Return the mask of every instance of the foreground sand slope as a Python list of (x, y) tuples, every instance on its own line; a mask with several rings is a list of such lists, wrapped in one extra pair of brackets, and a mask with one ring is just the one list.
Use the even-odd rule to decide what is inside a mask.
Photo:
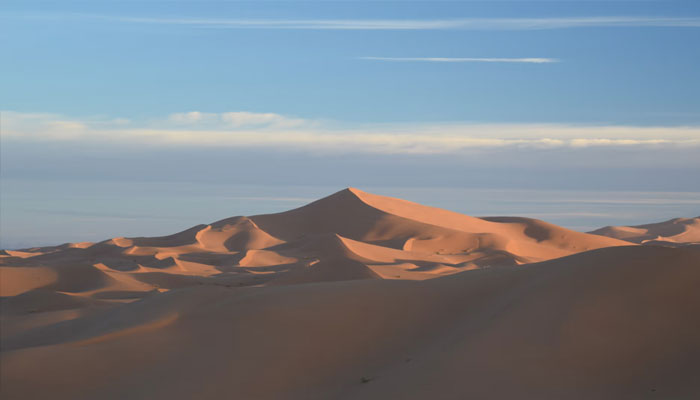
[(531, 265), (474, 270), (430, 280), (414, 281), (372, 279), (261, 287), (227, 287), (208, 282), (146, 297), (139, 301), (98, 309), (71, 320), (29, 329), (3, 340), (2, 365), (2, 399), (147, 399), (158, 398), (181, 399), (373, 399), (556, 398), (579, 399), (694, 399), (700, 397), (700, 289), (700, 249), (694, 245), (681, 248), (628, 246), (605, 248)]
[(676, 246), (690, 244), (700, 244), (700, 217), (693, 218), (677, 218), (662, 222), (635, 226), (609, 226), (590, 232), (592, 234), (615, 238), (639, 244), (652, 244), (670, 246)]

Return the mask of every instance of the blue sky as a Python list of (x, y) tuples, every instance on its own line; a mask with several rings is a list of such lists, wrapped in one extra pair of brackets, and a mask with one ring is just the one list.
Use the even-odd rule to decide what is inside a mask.
[[(700, 61), (700, 6), (696, 1), (512, 2), (361, 2), (103, 1), (3, 1), (2, 46), (8, 57), (0, 68), (3, 79), (3, 109), (31, 112), (54, 112), (75, 116), (108, 115), (113, 117), (140, 118), (189, 111), (225, 112), (240, 110), (356, 122), (436, 121), (613, 123), (620, 124), (697, 124), (700, 120), (698, 65)], [(547, 64), (390, 62), (360, 59), (365, 57), (554, 58), (561, 62)], [(378, 20), (419, 26), (413, 29), (314, 29), (314, 23), (329, 21), (361, 22)], [(524, 29), (516, 20), (541, 19), (560, 28)], [(431, 29), (421, 27), (420, 23), (468, 20), (463, 26)], [(307, 21), (303, 30), (263, 22)], [(589, 25), (568, 27), (566, 19), (590, 19)], [(225, 25), (226, 21), (238, 21), (252, 25)], [(612, 23), (594, 21), (612, 17)]]
[[(16, 201), (0, 209), (4, 222), (46, 218), (46, 210), (63, 214), (62, 224), (70, 228), (76, 211), (90, 206), (93, 182), (159, 182), (186, 186), (206, 182), (231, 188), (237, 185), (271, 186), (316, 184), (325, 187), (419, 187), (612, 191), (610, 190), (700, 192), (700, 3), (696, 1), (418, 1), (368, 2), (106, 1), (3, 1), (0, 6), (0, 45), (5, 56), (0, 64), (1, 176), (7, 196), (45, 197), (44, 211), (33, 214)], [(74, 182), (75, 201), (52, 205), (60, 181)], [(253, 201), (232, 208), (230, 215), (270, 211)], [(140, 202), (137, 189), (110, 205)], [(638, 213), (629, 222), (641, 222), (668, 215), (667, 208), (646, 218)], [(586, 226), (580, 216), (554, 221), (569, 226)], [(31, 226), (21, 241), (32, 241)], [(286, 197), (301, 197), (298, 187)], [(4, 243), (13, 230), (5, 227)], [(437, 197), (433, 204), (449, 204)]]

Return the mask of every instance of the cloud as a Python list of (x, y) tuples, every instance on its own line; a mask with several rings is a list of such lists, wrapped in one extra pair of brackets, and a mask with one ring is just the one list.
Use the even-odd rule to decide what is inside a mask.
[(435, 57), (374, 57), (368, 56), (366, 57), (359, 57), (359, 59), (368, 60), (399, 62), (429, 62), (452, 63), (477, 62), (492, 63), (533, 63), (537, 64), (546, 63), (555, 63), (560, 61), (554, 58), (457, 58)]
[(70, 18), (95, 19), (124, 23), (168, 25), (237, 29), (295, 29), (318, 30), (538, 30), (603, 27), (655, 27), (696, 28), (700, 27), (700, 17), (616, 16), (523, 18), (466, 18), (444, 19), (292, 19), (288, 20), (278, 19), (229, 19), (225, 18), (149, 17), (115, 16), (88, 14), (49, 15), (45, 14), (34, 18)]
[(685, 127), (591, 126), (559, 124), (474, 124), (462, 123), (440, 124), (379, 124), (356, 126), (295, 118), (273, 113), (234, 112), (220, 113), (193, 112), (172, 114), (162, 119), (139, 122), (115, 119), (79, 119), (53, 114), (4, 111), (2, 115), (3, 139), (19, 141), (69, 141), (87, 143), (110, 143), (145, 146), (221, 147), (392, 154), (455, 154), (469, 150), (509, 148), (518, 149), (554, 149), (619, 148), (700, 147), (700, 127), (694, 126)]
[(172, 114), (167, 118), (171, 121), (178, 124), (190, 124), (197, 123), (209, 120), (213, 120), (219, 116), (213, 113), (204, 113), (196, 111), (191, 111), (193, 112), (177, 113)]
[(287, 128), (303, 126), (310, 123), (302, 119), (286, 117), (275, 113), (259, 113), (243, 111), (218, 113), (205, 113), (197, 111), (192, 112), (178, 113), (171, 114), (168, 118), (169, 121), (181, 126), (188, 125), (217, 125), (222, 127), (233, 128), (251, 127), (262, 128)]
[(619, 146), (650, 145), (667, 144), (674, 142), (672, 140), (662, 139), (621, 139), (599, 138), (592, 139), (574, 139), (570, 141), (571, 147), (609, 146), (614, 145)]

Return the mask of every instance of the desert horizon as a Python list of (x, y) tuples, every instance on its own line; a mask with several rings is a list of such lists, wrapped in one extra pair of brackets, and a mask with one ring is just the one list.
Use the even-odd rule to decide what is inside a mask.
[[(589, 222), (586, 227), (578, 226), (569, 229), (585, 233), (589, 233), (616, 238), (620, 238), (633, 243), (642, 244), (655, 239), (663, 240), (665, 245), (670, 245), (673, 239), (665, 237), (674, 230), (664, 227), (676, 224), (682, 224), (694, 221), (700, 216), (679, 216), (663, 221), (649, 222), (647, 221), (633, 225), (621, 225), (617, 226), (613, 224), (601, 226), (597, 226), (593, 225)], [(599, 219), (613, 216), (613, 214), (601, 214), (581, 212), (579, 216), (574, 213), (561, 212), (563, 213), (541, 213), (545, 218), (535, 218), (536, 213), (515, 214), (493, 215), (480, 215), (474, 217), (479, 219), (500, 218), (516, 218), (521, 217), (525, 219), (536, 220), (540, 219), (543, 222), (551, 223), (551, 221), (545, 221), (547, 217), (570, 216), (576, 216), (582, 219)], [(293, 207), (294, 209), (303, 207), (317, 201), (308, 197), (287, 197), (261, 196), (257, 197), (253, 196), (246, 197), (242, 196), (239, 197), (228, 197), (227, 200), (241, 200), (253, 202), (270, 201), (277, 203), (293, 202), (303, 204), (298, 207)], [(667, 200), (659, 197), (668, 195), (668, 198), (675, 198), (680, 192), (672, 193), (646, 192), (656, 198), (648, 200), (655, 206), (664, 202), (669, 202), (677, 207), (677, 205), (686, 203), (694, 207), (697, 200), (692, 196), (694, 192), (687, 192), (688, 198), (680, 201), (677, 203), (671, 200)], [(16, 251), (20, 251), (34, 248), (59, 246), (74, 244), (70, 242), (57, 243), (59, 244), (43, 243), (34, 243), (34, 245), (4, 247), (3, 250)], [(628, 208), (632, 204), (625, 204), (623, 200), (611, 200), (607, 197), (608, 200), (599, 200), (600, 194), (594, 194), (595, 199), (579, 199), (575, 201), (577, 208), (582, 203), (590, 202), (597, 203), (622, 203), (622, 207)], [(378, 196), (353, 187), (347, 187), (332, 195), (337, 196), (341, 193), (349, 193), (353, 194), (362, 193), (366, 193), (371, 196)], [(486, 192), (490, 194), (494, 193), (501, 195), (511, 192), (518, 193), (517, 191), (502, 189), (478, 189), (477, 192)], [(576, 192), (572, 191), (558, 191), (570, 197), (571, 192), (581, 195), (581, 191)], [(93, 241), (82, 240), (81, 243), (92, 244), (99, 242), (101, 240)], [(553, 191), (539, 190), (546, 195), (551, 197)], [(457, 214), (464, 214), (453, 210), (445, 209), (442, 211)], [(629, 196), (638, 196), (643, 193), (637, 192), (631, 192)], [(522, 199), (516, 200), (508, 200), (508, 203), (520, 203)], [(291, 210), (281, 210), (268, 213), (269, 214), (275, 214)], [(212, 224), (228, 219), (237, 217), (231, 217), (221, 218)], [(433, 190), (441, 191), (441, 188), (432, 188), (428, 189), (423, 189), (420, 191)], [(566, 201), (562, 199), (556, 199), (556, 201), (562, 203)], [(278, 204), (273, 204), (276, 209), (282, 207)], [(442, 208), (440, 207), (423, 205), (430, 208)], [(401, 200), (412, 203), (417, 202), (404, 199)], [(476, 191), (472, 190), (465, 193), (473, 194)], [(652, 228), (650, 232), (645, 231), (645, 228)], [(477, 208), (483, 204), (474, 204)], [(393, 197), (391, 196), (379, 195), (382, 197)], [(454, 198), (450, 204), (455, 204)], [(319, 200), (332, 196), (328, 195)], [(527, 200), (533, 203), (538, 201)], [(671, 239), (671, 241), (667, 241), (664, 239)], [(113, 238), (120, 238), (117, 235)], [(588, 195), (592, 192), (586, 192)], [(172, 216), (171, 219), (177, 219)], [(630, 232), (639, 232), (635, 234)]]
[(700, 2), (696, 0), (498, 0), (287, 0), (283, 1), (195, 0), (2, 0), (0, 8), (0, 200), (0, 400), (220, 400), (511, 399), (700, 400), (700, 51)]
[[(56, 179), (49, 181), (23, 181), (5, 178), (0, 191), (0, 200), (11, 213), (1, 211), (4, 223), (0, 227), (0, 248), (13, 250), (41, 246), (49, 246), (72, 242), (97, 242), (109, 237), (128, 236), (162, 236), (209, 221), (219, 220), (231, 215), (250, 215), (275, 213), (299, 207), (340, 190), (341, 185), (245, 185), (226, 183), (181, 182), (75, 181)], [(391, 186), (361, 185), (366, 192), (404, 199), (477, 217), (507, 215), (538, 219), (576, 231), (587, 232), (606, 226), (630, 226), (682, 217), (695, 217), (700, 206), (700, 192), (688, 191), (596, 190), (499, 187), (495, 188), (474, 188), (431, 186)], [(75, 202), (76, 198), (89, 198), (90, 202)]]

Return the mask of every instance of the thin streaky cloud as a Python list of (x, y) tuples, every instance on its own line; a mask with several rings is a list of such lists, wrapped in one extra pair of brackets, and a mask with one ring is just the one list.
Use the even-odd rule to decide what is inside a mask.
[(454, 57), (376, 57), (368, 56), (366, 57), (359, 57), (359, 59), (366, 60), (370, 60), (396, 62), (427, 62), (450, 63), (481, 62), (479, 63), (533, 63), (537, 64), (546, 63), (555, 63), (561, 61), (554, 58), (484, 58), (462, 57), (452, 58)]
[(296, 29), (319, 30), (541, 30), (575, 28), (608, 27), (659, 27), (696, 28), (700, 27), (700, 17), (612, 16), (582, 17), (513, 18), (468, 18), (446, 19), (282, 19), (250, 19), (163, 17), (114, 16), (93, 14), (42, 14), (40, 15), (22, 15), (31, 18), (64, 20), (68, 18), (95, 19), (126, 23), (176, 25), (202, 27), (236, 29)]
[(532, 30), (586, 27), (700, 27), (700, 18), (648, 17), (585, 17), (563, 18), (479, 18), (457, 19), (417, 20), (343, 20), (339, 19), (317, 20), (272, 20), (210, 19), (197, 19), (177, 18), (173, 19), (153, 18), (130, 18), (116, 17), (125, 22), (162, 23), (239, 28), (300, 29), (357, 30), (439, 30), (462, 29), (489, 30)]

